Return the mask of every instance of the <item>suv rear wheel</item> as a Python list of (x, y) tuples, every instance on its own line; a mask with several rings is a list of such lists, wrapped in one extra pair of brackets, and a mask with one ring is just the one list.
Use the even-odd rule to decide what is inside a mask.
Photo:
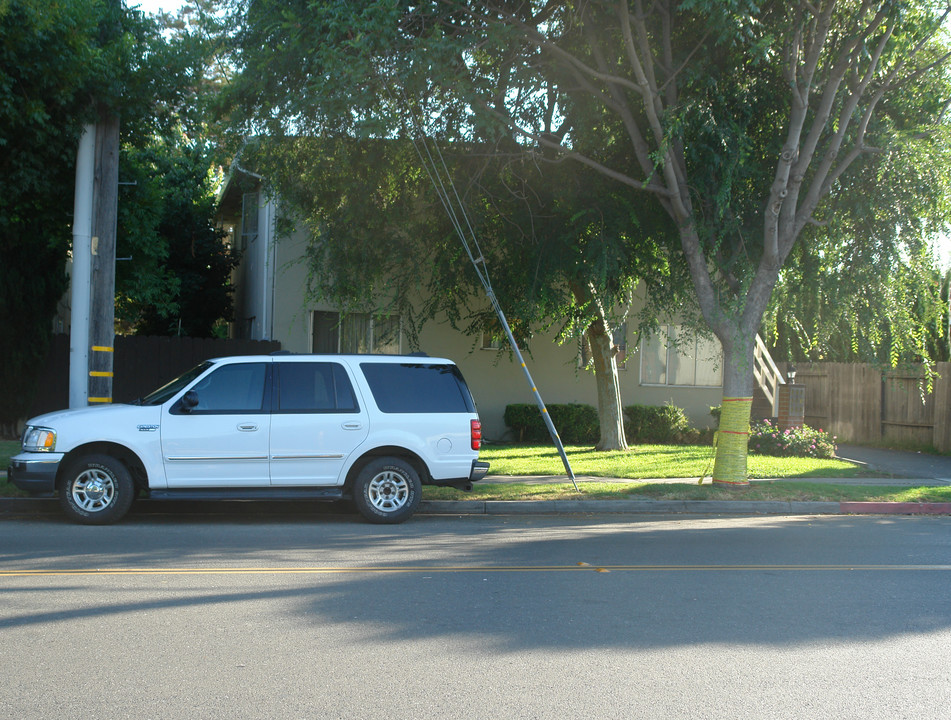
[(392, 524), (402, 522), (410, 517), (418, 508), (421, 498), (421, 482), (418, 473), (410, 463), (398, 457), (384, 457), (370, 461), (359, 473), (353, 487), (353, 500), (361, 515), (371, 522)]
[(135, 488), (130, 472), (122, 462), (110, 456), (102, 454), (91, 454), (77, 459), (68, 466), (59, 488), (60, 505), (70, 518), (81, 523), (93, 525), (102, 525), (116, 522), (128, 512), (134, 498)]

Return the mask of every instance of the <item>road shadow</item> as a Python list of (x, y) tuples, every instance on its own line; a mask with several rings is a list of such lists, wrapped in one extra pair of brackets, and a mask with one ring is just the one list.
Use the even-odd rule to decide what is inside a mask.
[[(0, 618), (0, 629), (162, 609), (204, 606), (220, 607), (224, 623), (236, 604), (268, 601), (307, 632), (326, 624), (353, 625), (368, 642), (460, 637), (502, 651), (565, 648), (667, 648), (699, 644), (797, 645), (832, 640), (855, 641), (945, 631), (951, 626), (951, 603), (946, 602), (951, 554), (948, 518), (758, 518), (740, 522), (645, 516), (516, 518), (420, 516), (400, 526), (371, 526), (333, 505), (298, 506), (274, 518), (275, 505), (254, 503), (209, 514), (195, 508), (173, 514), (138, 508), (123, 525), (82, 528), (51, 517), (43, 522), (15, 522), (17, 539), (1, 548), (0, 568), (42, 571), (153, 569), (167, 589), (157, 596), (149, 592), (149, 574), (131, 574), (142, 588), (140, 600), (113, 601), (93, 592), (82, 605)], [(54, 577), (35, 587), (15, 578), (0, 578), (0, 596), (72, 589), (102, 582), (100, 575)], [(171, 568), (198, 572), (193, 575), (168, 573)]]

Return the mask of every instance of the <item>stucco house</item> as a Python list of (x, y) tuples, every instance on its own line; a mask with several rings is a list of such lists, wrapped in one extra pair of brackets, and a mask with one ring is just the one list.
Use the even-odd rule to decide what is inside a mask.
[[(275, 229), (278, 207), (263, 191), (260, 176), (234, 167), (219, 196), (219, 221), (242, 256), (235, 273), (235, 318), (231, 331), (234, 338), (277, 340), (290, 352), (345, 352), (405, 353), (420, 350), (430, 355), (452, 358), (461, 368), (476, 399), (487, 439), (503, 440), (507, 430), (502, 418), (507, 404), (534, 402), (520, 367), (489, 338), (472, 338), (437, 320), (427, 324), (419, 335), (419, 348), (409, 346), (399, 318), (376, 318), (358, 312), (342, 316), (338, 308), (306, 298), (307, 269), (302, 261), (307, 239), (302, 231), (277, 239)], [(669, 402), (685, 409), (694, 427), (708, 427), (714, 422), (708, 410), (721, 401), (721, 363), (718, 343), (700, 340), (692, 349), (669, 347), (667, 337), (660, 335), (635, 346), (633, 334), (622, 329), (615, 341), (622, 347), (620, 368), (623, 404), (662, 405)], [(534, 336), (526, 363), (546, 403), (597, 403), (594, 373), (581, 369), (581, 343), (556, 344), (554, 337)], [(678, 327), (670, 325), (667, 332), (675, 336)]]

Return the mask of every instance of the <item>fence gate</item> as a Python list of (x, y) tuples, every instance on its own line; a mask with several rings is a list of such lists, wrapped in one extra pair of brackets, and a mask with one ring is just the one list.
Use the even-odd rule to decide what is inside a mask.
[(928, 392), (925, 378), (919, 373), (890, 373), (882, 377), (882, 405), (881, 434), (883, 442), (900, 445), (927, 446), (934, 442), (935, 395)]
[(872, 365), (856, 363), (812, 363), (799, 365), (796, 381), (805, 386), (805, 421), (809, 426), (826, 430), (836, 435), (840, 442), (871, 443), (885, 442), (889, 444), (924, 447), (932, 446), (942, 452), (951, 451), (951, 363), (941, 362), (936, 364), (937, 377), (930, 393), (923, 373), (919, 370), (882, 372)]

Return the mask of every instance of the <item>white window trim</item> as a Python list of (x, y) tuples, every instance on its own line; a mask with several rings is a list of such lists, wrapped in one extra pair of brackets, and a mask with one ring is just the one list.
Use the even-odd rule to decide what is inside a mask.
[[(257, 240), (259, 232), (259, 217), (260, 211), (257, 191), (251, 193), (244, 193), (242, 197), (241, 246), (242, 250), (246, 249), (249, 245)], [(253, 213), (248, 211), (253, 209)]]
[[(639, 348), (639, 385), (647, 387), (686, 388), (713, 389), (722, 387), (722, 369), (723, 365), (722, 346), (719, 350), (717, 361), (721, 374), (721, 382), (717, 384), (699, 384), (695, 382), (690, 384), (669, 382), (670, 352), (678, 352), (676, 345), (672, 346), (669, 341), (671, 333), (670, 329), (675, 327), (678, 331), (682, 326), (672, 323), (668, 323), (661, 326), (660, 336), (664, 341), (666, 354), (665, 363), (665, 376), (669, 380), (663, 383), (644, 381), (644, 363), (646, 356), (644, 345), (648, 341), (646, 337), (642, 339)], [(698, 363), (702, 361), (697, 350), (699, 339), (695, 335), (693, 339), (694, 347), (693, 359), (694, 363), (694, 376), (696, 379)], [(714, 341), (719, 348), (719, 341), (714, 337)]]

